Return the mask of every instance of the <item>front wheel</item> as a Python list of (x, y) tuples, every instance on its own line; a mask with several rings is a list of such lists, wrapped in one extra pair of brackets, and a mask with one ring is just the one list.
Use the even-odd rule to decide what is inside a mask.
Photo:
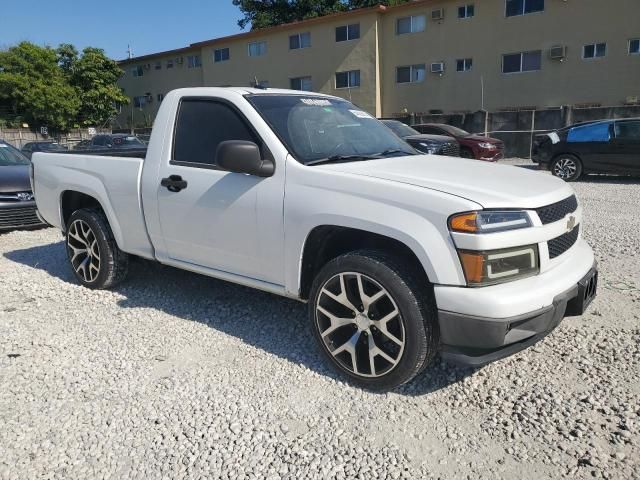
[(551, 164), (551, 171), (553, 175), (568, 182), (574, 181), (580, 178), (583, 170), (581, 161), (576, 156), (568, 154), (564, 154), (557, 157)]
[(96, 209), (82, 209), (74, 212), (67, 223), (66, 234), (66, 246), (68, 258), (76, 278), (83, 286), (93, 289), (110, 289), (125, 279), (128, 271), (128, 255), (118, 248), (107, 220), (103, 212)]
[(428, 287), (426, 278), (421, 278), (412, 267), (386, 254), (375, 251), (360, 251), (343, 255), (327, 263), (318, 274), (312, 286), (309, 309), (312, 330), (323, 354), (338, 371), (347, 376), (355, 383), (366, 388), (382, 391), (392, 389), (413, 379), (432, 359), (437, 351), (438, 343), (437, 317), (432, 290)]

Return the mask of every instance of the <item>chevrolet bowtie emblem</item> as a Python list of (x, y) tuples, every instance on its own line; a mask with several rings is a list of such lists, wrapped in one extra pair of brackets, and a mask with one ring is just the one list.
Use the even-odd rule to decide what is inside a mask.
[(568, 221), (567, 224), (567, 231), (569, 232), (573, 230), (576, 225), (576, 218), (573, 216), (571, 216)]

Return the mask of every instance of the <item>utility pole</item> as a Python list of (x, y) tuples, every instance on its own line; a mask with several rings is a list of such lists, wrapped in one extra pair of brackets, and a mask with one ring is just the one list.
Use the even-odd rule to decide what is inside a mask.
[(128, 45), (127, 54), (128, 52), (128, 59), (132, 59), (133, 57), (133, 51), (130, 45)]

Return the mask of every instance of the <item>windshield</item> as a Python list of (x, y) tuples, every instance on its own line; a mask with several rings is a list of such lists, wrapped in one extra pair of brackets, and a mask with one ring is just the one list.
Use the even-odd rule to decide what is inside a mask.
[(128, 136), (126, 137), (113, 137), (112, 141), (114, 146), (119, 147), (143, 147), (146, 145), (140, 140), (134, 136)]
[(381, 121), (388, 127), (397, 135), (404, 138), (409, 136), (416, 135), (420, 135), (420, 132), (399, 121), (391, 120)]
[(63, 146), (59, 144), (55, 143), (44, 143), (39, 145), (41, 150), (44, 151), (63, 151), (67, 149)]
[(400, 155), (416, 155), (415, 151), (376, 119), (349, 102), (339, 99), (315, 96), (289, 95), (273, 94), (275, 95), (250, 95), (246, 97), (268, 123), (298, 161), (305, 164), (318, 163), (322, 160), (363, 160), (373, 156), (377, 158)]
[(4, 143), (0, 143), (0, 166), (28, 165), (29, 161), (27, 157), (19, 151), (13, 147), (9, 145)]
[(462, 129), (449, 125), (439, 125), (440, 128), (448, 133), (453, 136), (464, 137), (472, 135), (468, 132)]

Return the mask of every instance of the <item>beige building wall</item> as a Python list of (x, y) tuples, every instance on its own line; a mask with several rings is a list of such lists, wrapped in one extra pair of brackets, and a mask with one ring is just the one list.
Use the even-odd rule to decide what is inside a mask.
[[(407, 112), (419, 113), (440, 110), (447, 112), (487, 110), (524, 107), (550, 107), (591, 103), (607, 106), (621, 105), (628, 97), (640, 96), (640, 55), (629, 55), (629, 39), (640, 38), (640, 0), (545, 0), (545, 11), (516, 17), (505, 17), (505, 0), (423, 0), (395, 7), (377, 7), (194, 44), (190, 47), (120, 62), (125, 72), (120, 82), (129, 97), (151, 94), (152, 102), (140, 110), (127, 105), (118, 119), (121, 126), (129, 126), (132, 113), (135, 124), (155, 115), (159, 106), (158, 96), (176, 88), (194, 86), (248, 86), (256, 79), (269, 82), (269, 87), (290, 88), (290, 78), (311, 76), (313, 90), (347, 98), (377, 116), (391, 116)], [(502, 56), (507, 53), (542, 50), (542, 62), (540, 71), (502, 74)], [(423, 63), (427, 69), (425, 81), (419, 83), (401, 84), (396, 83), (396, 67)], [(396, 35), (397, 18), (410, 15), (426, 15), (426, 28), (424, 32)], [(335, 72), (360, 70), (361, 84), (358, 89), (335, 89)], [(335, 39), (335, 27), (353, 23), (360, 23), (360, 39), (337, 43)], [(603, 58), (587, 60), (582, 59), (583, 45), (607, 42), (607, 55)], [(307, 32), (311, 33), (311, 48), (289, 50), (289, 35)], [(267, 54), (260, 57), (248, 57), (248, 43), (257, 41), (267, 42)], [(567, 46), (567, 58), (561, 62), (549, 58), (548, 50), (555, 45)], [(457, 7), (473, 3), (476, 12), (472, 18), (458, 19)], [(214, 63), (213, 51), (218, 48), (230, 48), (230, 61)], [(473, 68), (467, 72), (456, 72), (456, 59), (473, 58)], [(430, 63), (445, 61), (445, 72), (441, 75), (430, 73)], [(202, 67), (188, 68), (187, 55), (200, 55)], [(149, 65), (142, 77), (133, 77), (130, 69), (138, 65)], [(444, 7), (444, 20), (431, 20), (431, 11)], [(165, 68), (168, 59), (174, 59), (174, 69)], [(155, 70), (155, 61), (160, 61), (162, 68)], [(182, 66), (175, 63), (178, 58), (184, 58)]]
[[(423, 2), (391, 10), (383, 16), (381, 40), (383, 115), (390, 116), (406, 109), (410, 112), (427, 112), (433, 108), (446, 111), (478, 111), (482, 106), (482, 79), (484, 83), (484, 107), (488, 110), (527, 106), (543, 107), (592, 103), (619, 105), (629, 96), (640, 96), (640, 56), (628, 54), (628, 39), (640, 37), (640, 2), (636, 0), (586, 0), (572, 1), (546, 0), (544, 11), (515, 17), (505, 17), (505, 0), (460, 1)], [(542, 50), (542, 65), (539, 71), (508, 74), (502, 74), (502, 54)], [(412, 84), (396, 84), (396, 66), (424, 63), (429, 71), (430, 63), (444, 61), (446, 70), (442, 76), (427, 71), (425, 82)], [(402, 35), (396, 35), (396, 22), (399, 17), (422, 14), (428, 16), (425, 32)], [(607, 42), (607, 57), (590, 60), (582, 60), (583, 45), (597, 42)], [(563, 62), (549, 59), (548, 49), (556, 45), (567, 45), (567, 57)], [(472, 18), (458, 19), (457, 7), (474, 3), (476, 13)], [(456, 72), (456, 59), (473, 58), (473, 69), (468, 72)], [(445, 8), (444, 21), (431, 21), (431, 11), (438, 8)]]

